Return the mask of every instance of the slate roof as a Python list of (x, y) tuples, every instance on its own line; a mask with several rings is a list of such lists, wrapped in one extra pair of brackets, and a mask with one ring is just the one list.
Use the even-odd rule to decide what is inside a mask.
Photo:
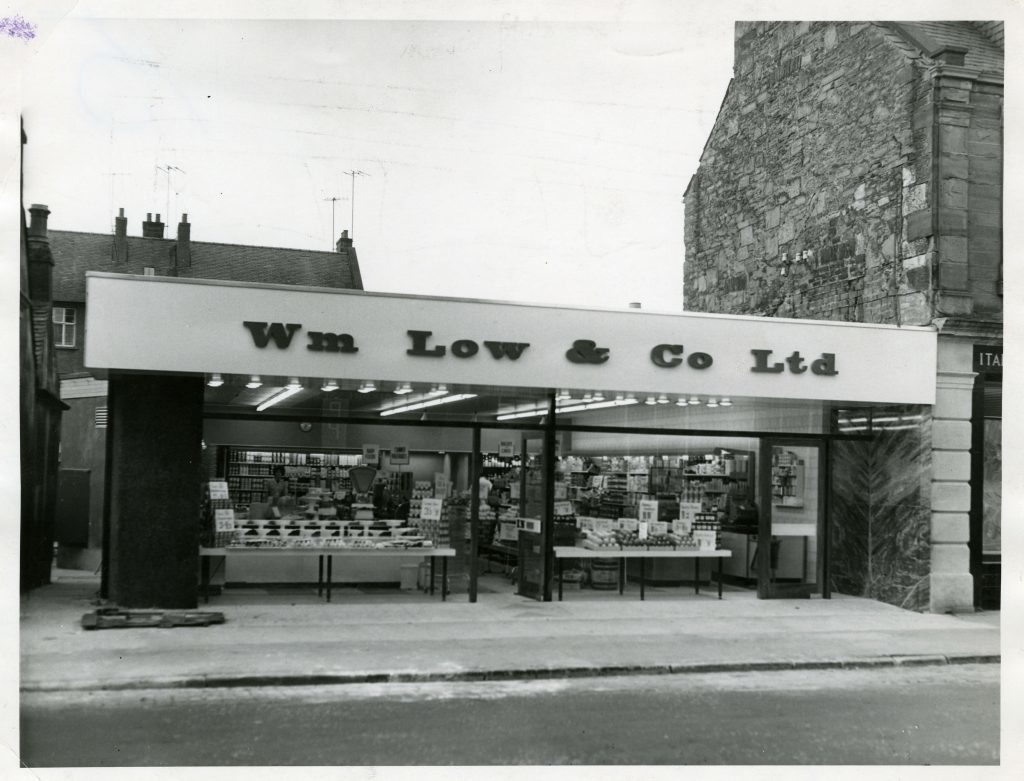
[[(179, 277), (242, 281), (349, 289), (362, 289), (362, 283), (354, 248), (348, 248), (347, 252), (332, 252), (191, 241), (191, 266), (177, 271)], [(142, 274), (145, 267), (153, 267), (158, 275), (165, 275), (174, 264), (177, 240), (127, 236), (127, 263), (115, 263), (113, 259), (113, 235), (50, 229), (47, 234), (54, 261), (53, 278), (53, 299), (59, 302), (85, 302), (85, 272), (96, 271)]]
[[(967, 48), (964, 63), (965, 67), (1001, 74), (1004, 72), (1004, 51), (1001, 43), (1002, 39), (1001, 24), (996, 27), (991, 23), (983, 24), (971, 22), (941, 21), (913, 21), (894, 24), (913, 43), (918, 47), (925, 56), (930, 56), (935, 50), (947, 45), (960, 46)], [(998, 34), (991, 34), (997, 28)]]

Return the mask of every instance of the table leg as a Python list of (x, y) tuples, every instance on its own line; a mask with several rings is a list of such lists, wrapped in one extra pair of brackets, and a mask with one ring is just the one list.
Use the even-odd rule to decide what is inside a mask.
[(432, 597), (434, 593), (435, 567), (435, 556), (429, 556), (429, 579), (428, 592)]
[(442, 557), (442, 580), (441, 589), (442, 601), (446, 601), (447, 589), (447, 557)]
[(723, 566), (724, 557), (719, 557), (718, 564), (718, 599), (722, 599)]
[(640, 560), (641, 564), (640, 565), (641, 569), (640, 574), (640, 596), (641, 600), (645, 600), (645, 580), (646, 558), (641, 557)]
[(564, 564), (562, 558), (558, 558), (557, 570), (558, 572), (558, 601), (563, 601), (563, 568)]
[(209, 592), (210, 570), (209, 556), (200, 556), (201, 570), (201, 580), (204, 599), (205, 603), (209, 603)]
[(700, 594), (700, 559), (699, 555), (694, 557), (695, 567), (695, 594)]
[(327, 556), (327, 567), (326, 590), (326, 600), (329, 604), (331, 600), (332, 580), (332, 562), (333, 558), (329, 553)]
[(318, 597), (321, 597), (323, 592), (324, 557), (321, 553), (318, 557)]

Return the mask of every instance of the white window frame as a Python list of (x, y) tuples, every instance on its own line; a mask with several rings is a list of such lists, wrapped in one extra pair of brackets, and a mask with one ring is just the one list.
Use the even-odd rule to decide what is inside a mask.
[[(75, 307), (54, 306), (52, 312), (52, 322), (54, 326), (54, 345), (59, 348), (68, 349), (73, 349), (77, 347), (77, 313)], [(71, 316), (71, 320), (67, 320), (68, 312)]]

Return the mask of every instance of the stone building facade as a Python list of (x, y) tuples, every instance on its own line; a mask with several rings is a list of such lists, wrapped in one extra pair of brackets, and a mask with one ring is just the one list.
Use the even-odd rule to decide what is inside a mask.
[[(916, 609), (961, 609), (998, 600), (998, 574), (992, 597), (993, 566), (998, 573), (998, 448), (1001, 384), (977, 366), (977, 354), (1002, 355), (1002, 244), (1003, 34), (1000, 22), (742, 22), (736, 24), (734, 76), (685, 197), (684, 299), (687, 310), (907, 325), (933, 325), (941, 334), (936, 406), (923, 411), (920, 428), (878, 438), (853, 461), (875, 465), (868, 470), (833, 469), (853, 479), (835, 487), (833, 574), (839, 591), (865, 594)], [(837, 460), (852, 455), (837, 448)]]

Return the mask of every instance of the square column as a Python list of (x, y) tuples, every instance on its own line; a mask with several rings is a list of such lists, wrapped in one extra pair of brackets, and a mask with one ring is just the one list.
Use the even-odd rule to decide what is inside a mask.
[(203, 378), (198, 376), (110, 374), (109, 390), (109, 494), (107, 542), (108, 597), (120, 607), (192, 609), (198, 605), (198, 554), (201, 502), (201, 465)]
[(937, 391), (932, 423), (931, 540), (930, 612), (973, 611), (973, 578), (970, 571), (969, 541), (970, 537), (969, 513), (971, 504), (971, 416), (974, 372), (939, 370), (937, 377)]

